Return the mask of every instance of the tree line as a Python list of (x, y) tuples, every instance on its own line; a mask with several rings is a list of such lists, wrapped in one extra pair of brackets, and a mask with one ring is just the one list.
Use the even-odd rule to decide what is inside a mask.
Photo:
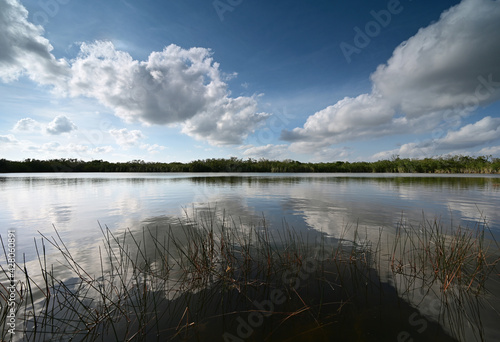
[(250, 158), (244, 159), (233, 157), (226, 159), (225, 158), (197, 160), (186, 163), (176, 162), (146, 162), (142, 160), (134, 160), (127, 162), (111, 162), (100, 160), (84, 161), (76, 159), (53, 159), (49, 160), (27, 159), (20, 161), (15, 161), (0, 159), (0, 173), (35, 172), (286, 172), (318, 172), (367, 173), (500, 173), (500, 158), (494, 158), (490, 156), (483, 156), (475, 157), (458, 155), (445, 157), (417, 159), (401, 158), (394, 156), (389, 160), (381, 160), (373, 162), (346, 162), (342, 161), (313, 163), (307, 163), (291, 160), (270, 160), (262, 158), (258, 160)]

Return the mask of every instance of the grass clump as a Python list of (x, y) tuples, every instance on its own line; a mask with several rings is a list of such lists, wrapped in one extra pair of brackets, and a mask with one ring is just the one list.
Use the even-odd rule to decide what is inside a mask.
[(454, 227), (446, 229), (438, 220), (430, 221), (425, 220), (417, 226), (407, 225), (402, 222), (397, 227), (392, 246), (390, 261), (390, 268), (393, 273), (415, 278), (422, 279), (431, 284), (437, 281), (441, 286), (441, 290), (445, 292), (454, 286), (458, 286), (468, 291), (478, 294), (483, 290), (487, 281), (495, 270), (500, 259), (498, 254), (500, 247), (491, 234), (489, 240), (486, 234), (491, 233), (486, 222), (480, 222), (474, 228)]
[[(173, 224), (145, 228), (139, 231), (126, 230), (119, 233), (101, 226), (103, 241), (95, 250), (93, 262), (84, 265), (75, 254), (75, 250), (66, 245), (56, 229), (55, 237), (42, 236), (36, 243), (39, 273), (24, 264), (17, 267), (24, 278), (17, 283), (19, 330), (23, 340), (32, 341), (183, 340), (203, 341), (224, 340), (236, 341), (289, 340), (331, 340), (332, 336), (351, 340), (396, 339), (402, 330), (426, 340), (453, 341), (466, 333), (445, 330), (428, 316), (423, 333), (409, 318), (420, 312), (409, 298), (402, 300), (402, 294), (411, 292), (417, 283), (428, 292), (438, 284), (444, 297), (453, 289), (476, 297), (484, 291), (486, 282), (496, 275), (494, 270), (498, 260), (490, 250), (485, 238), (486, 226), (471, 231), (463, 229), (447, 232), (436, 222), (415, 228), (401, 224), (387, 247), (382, 246), (382, 230), (376, 242), (361, 239), (356, 226), (353, 240), (308, 234), (297, 231), (285, 224), (281, 229), (269, 229), (264, 219), (253, 226), (230, 219), (224, 212), (209, 210)], [(57, 251), (57, 263), (45, 252), (49, 246)], [(462, 319), (478, 326), (469, 316), (449, 316), (456, 321)], [(6, 310), (4, 305), (0, 318), (2, 328), (6, 320)], [(382, 279), (383, 272), (396, 281), (396, 285)], [(6, 298), (5, 285), (0, 291), (1, 297)], [(1, 338), (8, 339), (8, 333), (4, 328)], [(398, 278), (403, 277), (404, 282), (397, 283)]]

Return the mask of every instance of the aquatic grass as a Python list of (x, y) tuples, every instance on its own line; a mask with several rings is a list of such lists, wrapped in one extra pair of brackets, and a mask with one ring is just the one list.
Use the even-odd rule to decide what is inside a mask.
[[(154, 297), (158, 289), (168, 289), (167, 297), (175, 298), (179, 294), (194, 292), (216, 283), (224, 289), (237, 289), (239, 293), (256, 284), (264, 284), (280, 263), (275, 259), (285, 260), (272, 248), (279, 243), (272, 240), (265, 225), (257, 229), (250, 229), (248, 234), (236, 234), (234, 229), (228, 229), (224, 220), (215, 232), (212, 218), (209, 225), (198, 225), (190, 221), (182, 226), (184, 239), (177, 238), (170, 229), (162, 242), (148, 230), (144, 229), (141, 236), (137, 236), (128, 229), (120, 240), (107, 227), (103, 229), (105, 255), (99, 250), (100, 276), (91, 275), (75, 259), (57, 231), (56, 238), (51, 239), (42, 234), (42, 248), (44, 252), (47, 241), (62, 255), (64, 266), (75, 275), (76, 282), (72, 284), (65, 280), (59, 279), (47, 269), (47, 259), (44, 253), (38, 259), (44, 284), (43, 289), (35, 283), (25, 266), (23, 270), (29, 295), (20, 297), (25, 304), (25, 316), (24, 329), (28, 338), (50, 334), (54, 337), (72, 335), (85, 339), (95, 336), (97, 329), (116, 338), (120, 337), (117, 326), (126, 321), (125, 336), (142, 334), (150, 321), (151, 312), (158, 314), (161, 303)], [(295, 264), (297, 269), (304, 257), (298, 249), (286, 256), (286, 265)], [(32, 285), (36, 286), (44, 297), (42, 305), (34, 299)], [(153, 241), (155, 255), (147, 256), (145, 240)], [(295, 236), (290, 234), (288, 244), (295, 247)], [(176, 276), (170, 277), (172, 270), (176, 271)], [(36, 308), (43, 307), (38, 315)], [(64, 328), (55, 332), (54, 327)], [(157, 334), (161, 332), (157, 324)], [(189, 241), (184, 245), (181, 240)]]
[[(424, 219), (417, 227), (402, 221), (398, 224), (392, 245), (392, 254), (390, 260), (390, 268), (393, 273), (406, 275), (408, 279), (415, 278), (424, 279), (431, 284), (437, 281), (441, 284), (441, 289), (444, 293), (454, 285), (464, 287), (466, 291), (477, 293), (483, 290), (484, 286), (500, 260), (498, 244), (491, 233), (486, 221), (478, 223), (472, 228), (460, 227), (446, 229), (438, 220), (429, 221)], [(491, 235), (487, 240), (486, 234)]]
[[(338, 238), (322, 235), (316, 239), (296, 230), (284, 221), (282, 229), (270, 229), (264, 218), (255, 224), (245, 224), (221, 211), (213, 209), (190, 216), (166, 227), (145, 227), (140, 231), (124, 230), (116, 233), (101, 224), (102, 242), (98, 247), (95, 260), (98, 267), (90, 269), (80, 262), (55, 229), (55, 237), (41, 236), (41, 244), (35, 243), (41, 277), (25, 265), (17, 265), (25, 281), (18, 284), (19, 316), (22, 320), (23, 339), (28, 341), (59, 340), (92, 341), (96, 340), (197, 339), (207, 334), (207, 324), (218, 327), (221, 333), (237, 324), (237, 319), (255, 313), (261, 313), (269, 324), (255, 332), (256, 338), (282, 338), (293, 327), (304, 322), (302, 333), (321, 334), (355, 323), (343, 317), (357, 317), (366, 305), (377, 307), (388, 298), (388, 287), (380, 278), (388, 269), (395, 280), (400, 280), (396, 289), (400, 296), (408, 295), (419, 285), (430, 294), (438, 284), (443, 295), (432, 293), (442, 299), (449, 325), (458, 331), (456, 336), (462, 336), (463, 322), (475, 322), (477, 309), (473, 304), (463, 312), (453, 306), (455, 298), (465, 303), (468, 293), (478, 297), (485, 289), (486, 282), (496, 275), (494, 270), (498, 262), (498, 245), (485, 238), (489, 228), (484, 223), (474, 230), (459, 228), (447, 231), (439, 221), (424, 221), (416, 228), (401, 220), (392, 239), (383, 247), (384, 230), (380, 229), (377, 242), (367, 240), (367, 231), (362, 234), (359, 224), (347, 226)], [(255, 301), (268, 298), (272, 291), (282, 291), (286, 301), (272, 310), (255, 309)], [(54, 270), (53, 256), (46, 255), (46, 244), (50, 244), (57, 252), (57, 262), (69, 272), (63, 277)], [(352, 241), (345, 238), (349, 230), (354, 230)], [(315, 260), (315, 268), (307, 271), (310, 260)], [(6, 314), (3, 308), (0, 323), (4, 325)], [(0, 294), (4, 299), (6, 290), (3, 286)], [(6, 338), (6, 331), (2, 331), (2, 338)]]

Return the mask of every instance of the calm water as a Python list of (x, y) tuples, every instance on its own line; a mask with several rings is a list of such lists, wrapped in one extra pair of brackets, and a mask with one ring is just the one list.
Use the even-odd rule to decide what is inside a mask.
[[(172, 232), (182, 238), (183, 230), (178, 228), (186, 215), (203, 219), (209, 214), (234, 220), (239, 229), (261, 224), (263, 218), (272, 233), (286, 225), (307, 236), (308, 241), (324, 235), (353, 239), (355, 227), (360, 234), (356, 239), (378, 241), (380, 228), (391, 234), (401, 222), (416, 229), (421, 222), (439, 220), (445, 227), (463, 225), (473, 228), (480, 222), (486, 222), (495, 238), (500, 239), (500, 175), (383, 175), (361, 174), (124, 174), (16, 174), (0, 176), (0, 191), (2, 203), (0, 210), (0, 233), (5, 242), (8, 229), (15, 229), (16, 235), (17, 261), (25, 265), (36, 283), (43, 284), (43, 280), (36, 270), (39, 266), (34, 241), (36, 239), (40, 251), (41, 234), (49, 238), (56, 238), (55, 228), (77, 262), (90, 274), (101, 274), (99, 251), (103, 239), (100, 226), (106, 226), (117, 236), (128, 230), (142, 241), (147, 250), (154, 250), (141, 233), (143, 226), (164, 234), (168, 226), (174, 227)], [(424, 320), (431, 328), (439, 319), (442, 300), (435, 296), (414, 293), (403, 311), (395, 289), (389, 285), (399, 279), (395, 277), (383, 285), (392, 291), (392, 297), (375, 298), (374, 308), (360, 303), (360, 313), (353, 316), (364, 323), (346, 322), (354, 325), (350, 332), (358, 323), (367, 327), (375, 324), (378, 336), (390, 335), (396, 337), (404, 325), (413, 330), (416, 323), (407, 318), (421, 313), (431, 320)], [(498, 318), (500, 288), (497, 281), (484, 301), (489, 304), (481, 308), (477, 321), (484, 325), (483, 341), (496, 341), (499, 335)], [(69, 286), (79, 279), (57, 260), (61, 258), (45, 240), (47, 262), (60, 280)], [(463, 326), (463, 322), (451, 316), (443, 322), (447, 331), (454, 331), (455, 326)], [(393, 318), (375, 321), (371, 318), (376, 307)], [(470, 340), (478, 334), (473, 328), (464, 331), (462, 340)], [(432, 334), (430, 327), (423, 336), (419, 336), (420, 330), (413, 331), (412, 335), (427, 341)], [(43, 302), (44, 296), (34, 288), (33, 297), (38, 306)], [(213, 332), (218, 339), (232, 323)], [(173, 299), (167, 302), (165, 310), (176, 303)], [(306, 322), (296, 328), (303, 332), (307, 327)], [(332, 302), (344, 302), (342, 298), (331, 297)], [(6, 283), (5, 275), (0, 274), (0, 283)], [(384, 302), (387, 308), (380, 309), (379, 302)], [(336, 295), (339, 291), (328, 291), (329, 295)], [(185, 306), (181, 306), (181, 310), (173, 314), (182, 314)], [(5, 258), (0, 255), (0, 262), (5, 263)], [(447, 312), (462, 312), (455, 308)], [(330, 334), (336, 336), (337, 330)]]
[(8, 174), (0, 176), (0, 191), (2, 203), (0, 210), (0, 234), (4, 237), (10, 228), (16, 229), (18, 254), (25, 253), (27, 261), (36, 258), (32, 239), (41, 237), (38, 232), (50, 236), (54, 235), (54, 226), (68, 245), (92, 244), (101, 239), (99, 223), (113, 230), (128, 229), (140, 229), (145, 226), (160, 226), (185, 215), (211, 208), (225, 213), (234, 219), (246, 223), (257, 222), (264, 216), (271, 229), (282, 227), (284, 222), (299, 231), (320, 232), (337, 237), (346, 227), (358, 225), (369, 237), (375, 237), (379, 228), (392, 229), (401, 221), (414, 224), (427, 220), (439, 219), (444, 225), (459, 224), (472, 227), (479, 221), (486, 220), (496, 238), (500, 236), (500, 175), (431, 175), (312, 174), (168, 174), (144, 173), (94, 174)]

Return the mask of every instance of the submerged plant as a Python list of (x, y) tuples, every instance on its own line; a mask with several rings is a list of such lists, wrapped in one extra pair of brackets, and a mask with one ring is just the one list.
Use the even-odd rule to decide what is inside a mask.
[[(418, 310), (399, 298), (418, 284), (429, 293), (438, 283), (442, 292), (463, 294), (478, 295), (490, 278), (496, 276), (494, 269), (498, 261), (498, 244), (493, 252), (489, 250), (484, 225), (474, 231), (459, 228), (451, 232), (444, 231), (440, 224), (427, 222), (416, 229), (401, 224), (388, 247), (382, 247), (383, 231), (379, 232), (379, 242), (362, 239), (356, 225), (353, 240), (322, 236), (310, 242), (309, 237), (284, 224), (282, 229), (269, 229), (264, 218), (256, 225), (243, 224), (214, 209), (162, 227), (146, 227), (138, 232), (128, 230), (118, 233), (101, 226), (103, 240), (96, 250), (95, 262), (99, 267), (89, 268), (78, 260), (56, 230), (54, 239), (43, 235), (40, 242), (35, 242), (38, 256), (39, 273), (25, 264), (17, 266), (24, 279), (17, 284), (19, 302), (17, 315), (21, 320), (22, 339), (27, 341), (64, 340), (84, 341), (109, 340), (129, 341), (134, 340), (283, 340), (306, 335), (317, 340), (325, 340), (332, 336), (348, 339), (376, 334), (381, 338), (395, 338), (401, 328), (420, 333), (407, 319)], [(443, 340), (453, 340), (437, 323), (429, 321), (423, 339), (437, 336)], [(396, 287), (382, 280), (387, 261)], [(53, 255), (46, 252), (49, 246), (56, 251), (57, 261), (66, 271), (54, 270)], [(470, 316), (460, 317), (448, 313), (448, 318), (458, 327), (463, 319), (473, 321)], [(0, 318), (2, 328), (6, 320), (6, 310), (3, 306)], [(6, 290), (3, 286), (0, 294), (5, 298)], [(4, 328), (1, 338), (9, 336)], [(390, 320), (380, 312), (389, 312)]]

